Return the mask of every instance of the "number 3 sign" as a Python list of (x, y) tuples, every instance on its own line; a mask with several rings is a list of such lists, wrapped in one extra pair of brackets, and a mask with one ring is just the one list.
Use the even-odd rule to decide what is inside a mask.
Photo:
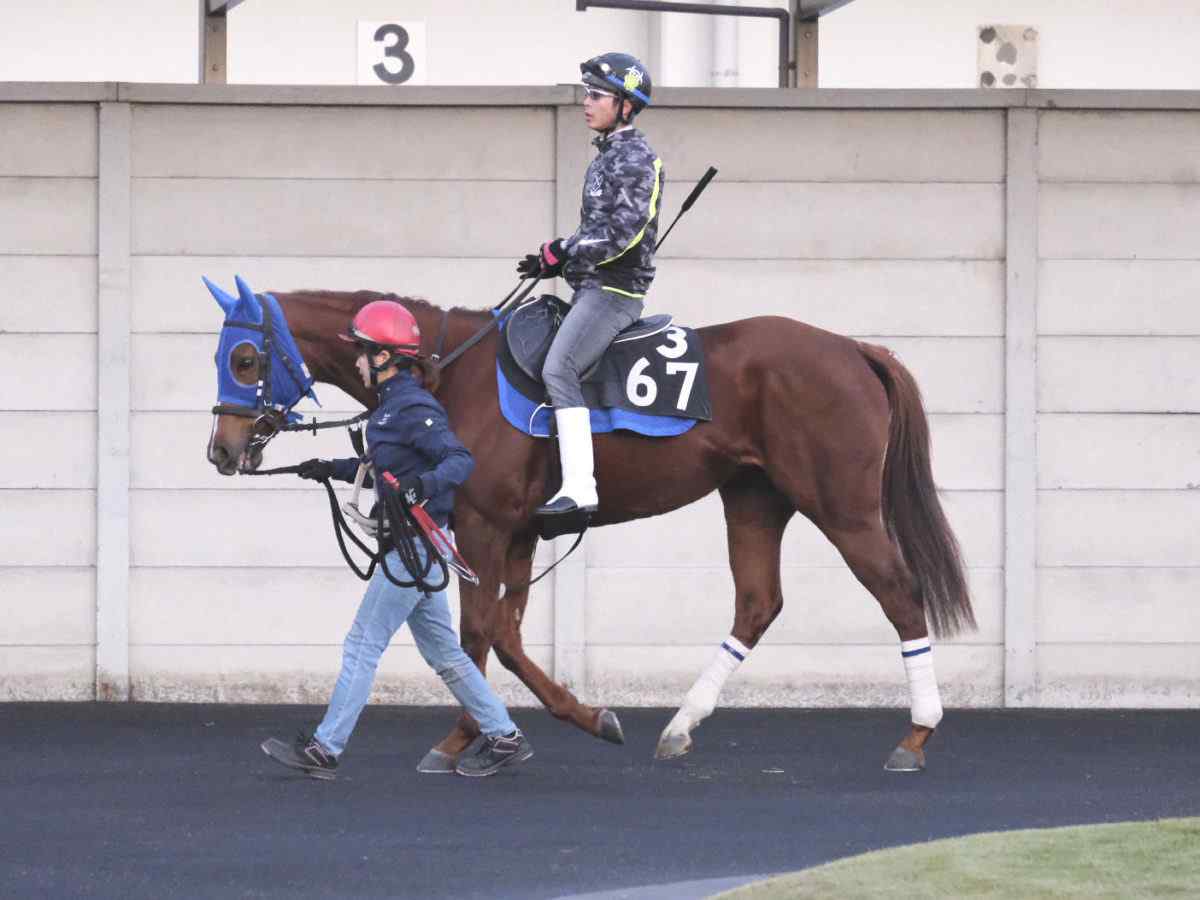
[(425, 22), (374, 22), (358, 21), (357, 83), (379, 85), (425, 84), (426, 80)]

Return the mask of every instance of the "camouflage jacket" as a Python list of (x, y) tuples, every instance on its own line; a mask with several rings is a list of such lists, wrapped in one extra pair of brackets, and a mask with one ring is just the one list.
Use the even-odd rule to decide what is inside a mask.
[(639, 130), (629, 128), (592, 141), (600, 151), (588, 167), (583, 186), (580, 227), (564, 243), (567, 257), (562, 275), (573, 288), (597, 287), (641, 299), (650, 286), (655, 272), (653, 260), (658, 231), (664, 176), (662, 163)]

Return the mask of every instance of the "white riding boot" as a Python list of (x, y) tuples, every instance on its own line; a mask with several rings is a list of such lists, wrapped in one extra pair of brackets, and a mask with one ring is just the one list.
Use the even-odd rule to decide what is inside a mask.
[(566, 514), (578, 510), (593, 511), (599, 506), (594, 475), (594, 459), (589, 410), (585, 407), (558, 408), (554, 411), (557, 428), (562, 472), (562, 487), (547, 503), (538, 508), (537, 514), (542, 516)]

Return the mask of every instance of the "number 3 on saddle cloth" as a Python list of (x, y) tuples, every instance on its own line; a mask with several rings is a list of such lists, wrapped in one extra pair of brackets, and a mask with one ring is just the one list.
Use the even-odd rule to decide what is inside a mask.
[[(581, 377), (582, 394), (589, 409), (592, 433), (605, 433), (620, 428), (651, 437), (677, 436), (691, 429), (697, 421), (710, 421), (712, 414), (702, 344), (695, 330), (672, 325), (671, 315), (658, 315), (640, 320), (621, 332), (598, 362)], [(499, 324), (504, 335), (496, 361), (500, 408), (506, 419), (519, 431), (537, 437), (551, 437), (553, 416), (540, 375), (555, 332), (571, 307), (556, 296), (544, 295), (519, 306)]]

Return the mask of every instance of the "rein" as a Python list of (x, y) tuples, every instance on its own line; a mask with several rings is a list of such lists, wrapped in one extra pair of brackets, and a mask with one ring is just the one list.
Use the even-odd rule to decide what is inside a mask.
[[(376, 510), (375, 521), (377, 549), (373, 550), (362, 541), (347, 522), (330, 479), (319, 479), (326, 491), (336, 539), (344, 559), (352, 571), (363, 581), (371, 580), (378, 565), (391, 583), (401, 587), (418, 586), (423, 592), (432, 593), (444, 589), (450, 580), (447, 564), (424, 531), (414, 526), (403, 498), (384, 492)], [(265, 379), (262, 409), (223, 404), (214, 407), (213, 414), (228, 414), (254, 418), (250, 440), (251, 449), (264, 447), (278, 432), (310, 432), (339, 427), (347, 427), (351, 441), (360, 460), (366, 456), (361, 431), (357, 425), (370, 417), (370, 409), (348, 419), (291, 423), (287, 421), (291, 406), (283, 410), (270, 405), (270, 374), (271, 328), (268, 314), (264, 308), (264, 327), (235, 323), (264, 333)], [(525, 299), (540, 280), (540, 275), (521, 280), (507, 296), (492, 308), (493, 319), (442, 359), (441, 352), (446, 336), (449, 310), (444, 310), (432, 359), (440, 372), (485, 338), (502, 320), (507, 312)], [(527, 590), (551, 572), (579, 547), (586, 529), (586, 525), (569, 549), (538, 576), (510, 588), (501, 582), (498, 600), (515, 590)], [(414, 581), (403, 582), (390, 572), (385, 558), (388, 552), (385, 525), (390, 525), (391, 542)], [(241, 472), (245, 475), (264, 476), (299, 474), (300, 466), (293, 465)], [(371, 561), (364, 570), (352, 557), (346, 543), (346, 536)], [(438, 585), (425, 580), (435, 563), (441, 568), (441, 580)], [(279, 358), (298, 385), (304, 383), (296, 379), (294, 366), (284, 353)], [(418, 542), (425, 550), (425, 564), (421, 567)]]
[[(439, 370), (443, 370), (482, 340), (492, 329), (496, 328), (508, 309), (517, 305), (524, 300), (540, 280), (540, 276), (534, 276), (530, 279), (523, 279), (509, 295), (492, 308), (493, 316), (491, 320), (443, 359), (439, 357), (446, 330), (446, 324), (449, 311), (444, 309), (436, 350), (433, 356)], [(526, 280), (530, 282), (522, 289)]]
[[(435, 593), (444, 589), (449, 584), (449, 571), (446, 563), (425, 534), (411, 523), (407, 506), (399, 496), (385, 495), (375, 514), (377, 549), (372, 550), (354, 532), (348, 523), (338, 503), (330, 478), (324, 478), (319, 480), (326, 491), (336, 539), (344, 559), (352, 571), (363, 581), (370, 581), (378, 565), (386, 578), (398, 587), (416, 587), (426, 594)], [(396, 550), (405, 569), (412, 577), (413, 581), (406, 581), (391, 572), (385, 558), (391, 548)], [(300, 465), (293, 465), (242, 473), (247, 475), (266, 476), (300, 473)], [(352, 557), (346, 545), (346, 536), (370, 561), (364, 571)], [(436, 583), (426, 580), (436, 564), (440, 570), (440, 580)], [(420, 565), (420, 549), (424, 549), (425, 565)], [(387, 547), (389, 533), (392, 547)]]

